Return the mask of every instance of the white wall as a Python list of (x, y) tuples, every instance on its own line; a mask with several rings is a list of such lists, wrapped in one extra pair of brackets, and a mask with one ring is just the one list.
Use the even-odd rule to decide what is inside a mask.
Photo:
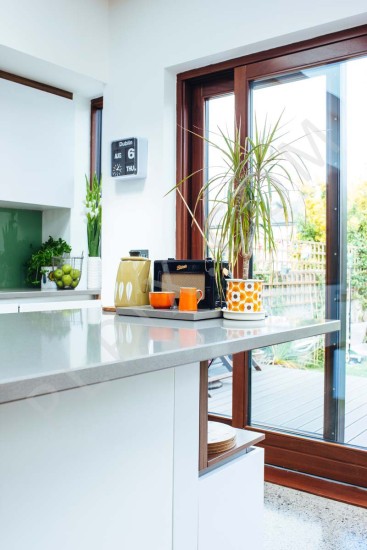
[[(159, 0), (152, 2), (145, 0), (110, 0), (110, 77), (104, 93), (103, 162), (104, 187), (103, 194), (103, 302), (112, 304), (114, 282), (119, 258), (133, 248), (149, 248), (152, 260), (175, 255), (175, 205), (173, 195), (163, 199), (164, 193), (175, 184), (175, 103), (176, 99), (175, 78), (178, 72), (191, 68), (327, 33), (367, 22), (366, 4), (364, 0), (328, 0), (321, 2), (315, 0), (301, 1), (281, 0), (276, 3), (267, 0), (256, 4), (233, 0), (227, 9), (220, 0), (203, 1)], [(113, 139), (143, 135), (149, 142), (147, 180), (132, 182), (115, 181), (110, 176), (110, 146)]]
[(106, 80), (107, 70), (108, 18), (108, 0), (64, 0), (58, 1), (38, 0), (18, 0), (14, 2), (7, 0), (0, 0), (0, 45), (51, 63), (94, 78), (102, 81)]

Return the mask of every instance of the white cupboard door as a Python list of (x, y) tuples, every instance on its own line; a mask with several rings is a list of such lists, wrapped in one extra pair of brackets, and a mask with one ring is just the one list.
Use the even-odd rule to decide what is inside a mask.
[(18, 305), (16, 304), (0, 304), (0, 314), (9, 313), (14, 313), (18, 312)]
[(262, 448), (252, 448), (251, 452), (241, 455), (236, 458), (199, 478), (199, 539), (198, 550), (249, 550), (262, 548), (263, 526), (264, 470), (264, 453)]

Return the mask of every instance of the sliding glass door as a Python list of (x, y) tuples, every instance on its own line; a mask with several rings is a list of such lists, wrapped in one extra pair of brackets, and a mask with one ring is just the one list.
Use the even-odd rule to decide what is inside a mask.
[(250, 85), (251, 127), (277, 120), (280, 115), (284, 124), (279, 146), (296, 151), (303, 161), (298, 166), (300, 178), (296, 174), (292, 201), (294, 213), (293, 223), (286, 227), (274, 209), (274, 225), (277, 231), (277, 253), (274, 261), (267, 260), (259, 249), (254, 257), (254, 275), (265, 279), (266, 305), (270, 314), (291, 317), (331, 317), (341, 319), (342, 326), (337, 352), (325, 355), (323, 338), (289, 343), (258, 351), (258, 370), (251, 370), (251, 408), (249, 412), (250, 424), (367, 448), (367, 296), (366, 286), (367, 270), (367, 167), (363, 148), (367, 116), (365, 97), (367, 90), (367, 57), (358, 59), (251, 81)]

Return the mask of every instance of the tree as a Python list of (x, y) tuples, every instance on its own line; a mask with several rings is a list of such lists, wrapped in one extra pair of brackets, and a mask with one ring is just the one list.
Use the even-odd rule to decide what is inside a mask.
[(367, 270), (367, 181), (355, 187), (349, 195), (348, 214), (348, 234), (349, 256), (349, 265), (351, 269), (351, 284), (354, 298), (360, 299), (362, 303), (363, 309), (367, 309), (367, 288), (366, 284)]
[(304, 199), (305, 211), (305, 217), (299, 218), (297, 222), (297, 235), (299, 240), (318, 242), (326, 243), (326, 185), (322, 183), (319, 193), (315, 192), (315, 186), (304, 184), (302, 188), (302, 194)]

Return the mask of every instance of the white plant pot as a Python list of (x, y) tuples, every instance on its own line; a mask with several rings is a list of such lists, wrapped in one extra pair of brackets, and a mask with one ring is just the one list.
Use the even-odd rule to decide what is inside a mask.
[(88, 257), (87, 266), (87, 289), (100, 289), (102, 280), (101, 257)]
[(55, 282), (50, 280), (48, 276), (49, 276), (49, 273), (53, 271), (53, 267), (51, 266), (46, 266), (41, 268), (41, 270), (47, 272), (41, 275), (41, 290), (56, 290), (56, 286)]

